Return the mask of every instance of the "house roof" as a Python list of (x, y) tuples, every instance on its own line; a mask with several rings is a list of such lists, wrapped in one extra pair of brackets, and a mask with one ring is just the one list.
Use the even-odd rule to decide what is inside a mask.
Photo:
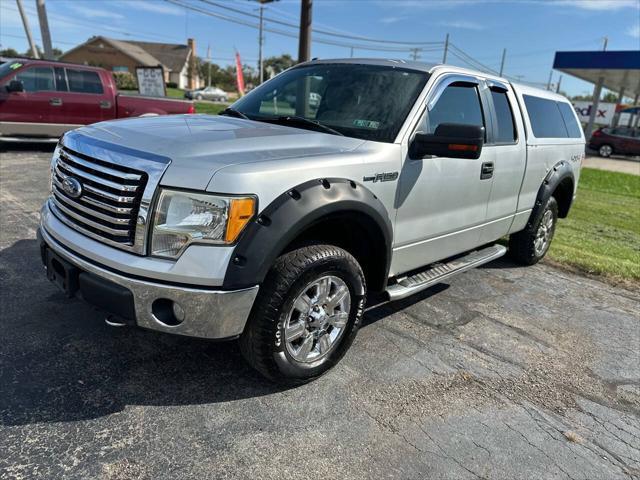
[(174, 71), (181, 71), (189, 58), (190, 50), (187, 45), (175, 44), (168, 44), (151, 42), (131, 41), (126, 41), (126, 43), (137, 46), (156, 58), (165, 66)]
[(130, 57), (144, 66), (152, 66), (163, 65), (168, 71), (181, 71), (188, 59), (190, 50), (187, 45), (144, 42), (114, 39), (102, 36), (96, 36), (91, 38), (86, 42), (66, 52), (61, 56), (61, 60), (70, 53), (89, 44), (92, 44), (100, 40)]

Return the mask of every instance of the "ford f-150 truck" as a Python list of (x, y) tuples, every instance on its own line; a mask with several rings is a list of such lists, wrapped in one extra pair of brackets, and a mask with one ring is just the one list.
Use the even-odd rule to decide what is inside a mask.
[(119, 118), (156, 115), (194, 113), (193, 103), (181, 100), (118, 94), (112, 74), (102, 68), (44, 60), (10, 59), (0, 65), (0, 140), (27, 140), (56, 138), (69, 130), (92, 123)]
[(164, 332), (215, 339), (239, 339), (240, 348), (250, 364), (271, 379), (296, 383), (317, 377), (339, 361), (349, 347), (362, 320), (368, 292), (379, 292), (391, 300), (403, 298), (506, 254), (507, 249), (499, 239), (508, 236), (508, 252), (515, 261), (531, 266), (544, 257), (552, 240), (558, 219), (569, 215), (585, 150), (585, 140), (571, 104), (562, 96), (457, 67), (375, 59), (316, 60), (295, 66), (256, 88), (218, 116), (198, 115), (146, 118), (100, 123), (67, 133), (58, 144), (51, 163), (51, 195), (41, 210), (41, 253), (48, 277), (71, 296), (78, 296), (108, 312), (108, 324), (132, 325)]

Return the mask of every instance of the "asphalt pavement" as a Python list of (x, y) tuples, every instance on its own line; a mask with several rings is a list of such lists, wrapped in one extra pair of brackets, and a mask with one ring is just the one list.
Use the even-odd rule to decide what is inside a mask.
[(179, 479), (183, 478), (336, 479), (619, 479), (640, 478), (640, 294), (545, 266), (520, 268), (502, 259), (403, 301), (370, 307), (351, 350), (334, 370), (311, 384), (286, 390), (272, 385), (246, 366), (234, 343), (218, 343), (104, 325), (102, 313), (76, 300), (67, 299), (45, 279), (35, 238), (39, 208), (47, 195), (50, 149), (27, 146), (0, 152), (0, 479)]

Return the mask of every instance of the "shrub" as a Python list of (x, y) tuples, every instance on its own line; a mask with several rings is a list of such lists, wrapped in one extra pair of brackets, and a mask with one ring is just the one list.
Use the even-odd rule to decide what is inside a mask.
[(135, 76), (128, 72), (112, 72), (116, 84), (117, 90), (137, 90), (138, 88), (137, 82)]
[(178, 84), (175, 82), (167, 82), (166, 85), (167, 88), (178, 88)]

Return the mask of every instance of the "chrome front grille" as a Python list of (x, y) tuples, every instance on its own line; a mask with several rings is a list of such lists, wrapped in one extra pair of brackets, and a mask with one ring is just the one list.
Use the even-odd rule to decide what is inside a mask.
[[(58, 150), (58, 158), (54, 160), (52, 175), (52, 209), (58, 218), (66, 224), (88, 236), (120, 248), (135, 250), (137, 219), (148, 178), (145, 172), (121, 165), (90, 157), (63, 147)], [(68, 185), (75, 180), (80, 183), (81, 189), (78, 196)]]

